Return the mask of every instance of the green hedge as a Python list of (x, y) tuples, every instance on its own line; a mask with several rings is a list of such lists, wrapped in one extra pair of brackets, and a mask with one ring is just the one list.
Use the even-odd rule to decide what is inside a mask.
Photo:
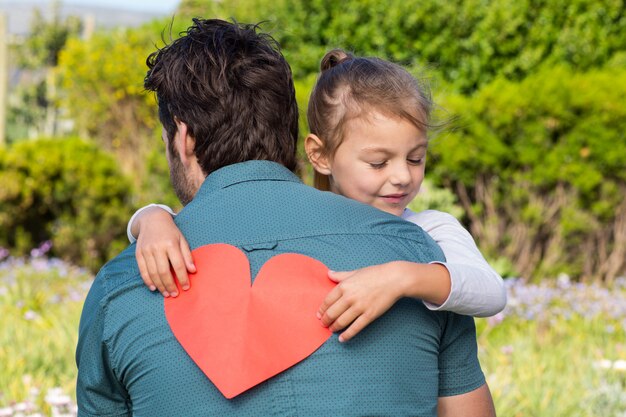
[(513, 260), (516, 270), (526, 277), (554, 276), (561, 271), (577, 276), (603, 278), (608, 280), (625, 273), (626, 217), (626, 106), (626, 68), (613, 68), (577, 73), (563, 67), (543, 70), (519, 83), (498, 79), (471, 96), (450, 96), (443, 99), (444, 106), (459, 118), (456, 129), (433, 142), (430, 168), (439, 184), (445, 184), (454, 190), (467, 213), (472, 232), (491, 257), (503, 256)]
[[(433, 141), (428, 174), (437, 187), (445, 187), (453, 192), (466, 213), (465, 221), (485, 254), (523, 277), (549, 277), (563, 271), (577, 277), (611, 278), (625, 273), (624, 259), (626, 216), (624, 198), (625, 114), (626, 23), (623, 1), (563, 0), (504, 0), (496, 3), (484, 0), (392, 0), (385, 2), (370, 0), (331, 1), (327, 0), (244, 0), (238, 1), (182, 0), (170, 35), (174, 36), (190, 24), (190, 16), (233, 18), (243, 22), (267, 21), (262, 27), (275, 35), (292, 66), (302, 113), (323, 53), (332, 47), (343, 47), (361, 54), (377, 55), (414, 68), (426, 68), (435, 80), (434, 93), (448, 92), (448, 96), (435, 100), (460, 120), (454, 131), (438, 135)], [(169, 19), (117, 34), (104, 33), (89, 40), (72, 40), (60, 58), (59, 68), (72, 117), (96, 140), (117, 151), (119, 160), (134, 173), (140, 201), (169, 200), (162, 161), (156, 164), (160, 187), (140, 186), (155, 183), (145, 172), (156, 172), (147, 156), (157, 147), (148, 147), (135, 162), (137, 144), (158, 143), (149, 131), (157, 125), (153, 98), (141, 92), (146, 51), (159, 41)], [(130, 55), (134, 65), (102, 66), (95, 72), (77, 62), (97, 63), (112, 53), (123, 61)], [(311, 178), (311, 169), (304, 169), (305, 178)]]
[(188, 24), (188, 16), (235, 18), (242, 22), (268, 22), (262, 27), (271, 30), (283, 48), (297, 79), (316, 72), (322, 56), (329, 48), (338, 47), (352, 49), (358, 53), (385, 57), (406, 65), (416, 64), (432, 68), (437, 75), (460, 91), (470, 92), (500, 76), (520, 80), (543, 66), (562, 64), (584, 70), (626, 60), (626, 24), (624, 4), (621, 0), (503, 0), (497, 1), (479, 0), (256, 0), (223, 1), (205, 0), (181, 0), (177, 29)]
[(115, 160), (94, 145), (79, 139), (43, 139), (19, 142), (7, 148), (0, 148), (0, 240), (0, 246), (8, 247), (14, 255), (24, 255), (44, 241), (52, 241), (52, 254), (72, 262), (96, 270), (107, 260), (126, 246), (125, 225), (132, 211), (130, 200), (132, 192), (130, 181), (121, 174)]

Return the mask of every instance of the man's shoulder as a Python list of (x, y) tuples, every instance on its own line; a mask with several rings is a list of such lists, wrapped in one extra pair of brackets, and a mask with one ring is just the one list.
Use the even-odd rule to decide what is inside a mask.
[(223, 238), (221, 231), (227, 231), (228, 238), (236, 242), (248, 238), (255, 240), (261, 236), (280, 239), (283, 235), (292, 238), (320, 235), (337, 234), (391, 234), (405, 238), (415, 238), (419, 240), (421, 231), (414, 225), (399, 218), (357, 201), (329, 192), (320, 191), (301, 182), (287, 181), (275, 181), (270, 179), (243, 182), (224, 188), (201, 194), (182, 210), (176, 219), (176, 223), (185, 231), (191, 232), (199, 228), (208, 233), (216, 232)]
[(99, 271), (95, 279), (104, 290), (105, 295), (114, 289), (128, 282), (137, 280), (140, 275), (139, 269), (135, 257), (135, 244), (132, 244), (106, 263)]
[[(86, 298), (83, 307), (79, 328), (79, 335), (83, 334), (98, 320), (103, 320), (108, 305), (115, 294), (123, 293), (130, 283), (136, 284), (141, 281), (136, 261), (134, 257), (134, 249), (135, 245), (131, 245), (104, 265), (97, 274)], [(82, 349), (83, 343), (79, 337), (78, 352)]]
[(368, 205), (331, 192), (324, 192), (305, 186), (302, 192), (310, 212), (315, 214), (311, 217), (333, 223), (341, 230), (346, 228), (353, 233), (378, 234), (389, 234), (404, 239), (421, 239), (422, 230), (414, 224), (406, 221), (400, 217), (390, 214)]
[[(380, 254), (380, 258), (375, 258), (377, 263), (398, 259), (394, 257), (399, 256), (404, 259), (422, 262), (440, 260), (445, 259), (439, 247), (431, 237), (420, 227), (397, 216), (382, 211), (376, 208), (330, 192), (324, 192), (308, 187), (301, 192), (307, 195), (299, 209), (303, 213), (299, 227), (299, 231), (312, 237), (324, 235), (324, 242), (328, 242), (336, 249), (341, 248), (346, 254), (365, 253), (375, 253)], [(370, 261), (375, 262), (373, 257)]]

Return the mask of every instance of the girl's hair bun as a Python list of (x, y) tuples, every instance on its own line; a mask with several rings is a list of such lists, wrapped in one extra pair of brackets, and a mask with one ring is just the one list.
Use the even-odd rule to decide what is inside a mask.
[(340, 64), (345, 61), (353, 59), (354, 57), (353, 55), (341, 49), (333, 49), (325, 54), (321, 61), (320, 68), (322, 72), (323, 72)]

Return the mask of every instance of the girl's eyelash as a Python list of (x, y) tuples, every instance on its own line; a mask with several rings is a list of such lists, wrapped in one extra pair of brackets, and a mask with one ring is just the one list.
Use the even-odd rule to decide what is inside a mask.
[(372, 168), (377, 169), (383, 168), (386, 164), (386, 160), (385, 162), (377, 163), (369, 163), (369, 164)]
[(417, 165), (421, 164), (423, 162), (423, 158), (419, 158), (421, 159), (414, 159), (416, 160), (410, 159), (407, 160), (407, 161), (412, 164)]

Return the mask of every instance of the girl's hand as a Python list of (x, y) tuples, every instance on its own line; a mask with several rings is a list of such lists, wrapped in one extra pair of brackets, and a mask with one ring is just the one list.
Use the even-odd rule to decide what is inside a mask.
[(170, 214), (158, 207), (151, 207), (141, 212), (134, 221), (139, 230), (136, 249), (136, 256), (141, 276), (145, 284), (152, 291), (158, 289), (164, 297), (175, 297), (179, 294), (171, 272), (172, 268), (183, 290), (189, 289), (190, 285), (187, 272), (194, 273), (196, 270), (188, 243), (180, 231), (176, 226)]
[(404, 295), (404, 277), (399, 269), (397, 263), (392, 262), (386, 264), (367, 267), (359, 270), (344, 272), (329, 271), (328, 277), (339, 284), (328, 294), (317, 314), (323, 325), (330, 328), (334, 332), (347, 328), (339, 337), (340, 342), (350, 340), (364, 328), (392, 307), (395, 302)]

